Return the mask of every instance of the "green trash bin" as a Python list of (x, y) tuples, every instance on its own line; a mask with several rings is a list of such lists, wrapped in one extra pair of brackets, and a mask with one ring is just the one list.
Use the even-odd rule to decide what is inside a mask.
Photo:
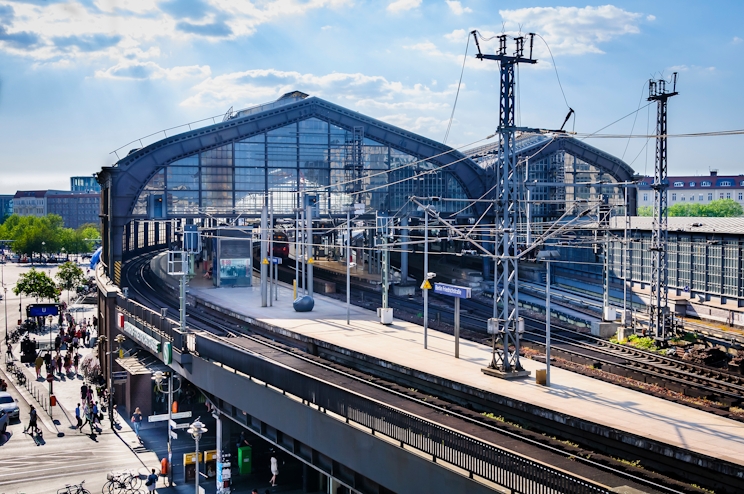
[(242, 446), (238, 448), (238, 455), (239, 471), (240, 475), (247, 475), (251, 473), (252, 469), (252, 448), (249, 446)]

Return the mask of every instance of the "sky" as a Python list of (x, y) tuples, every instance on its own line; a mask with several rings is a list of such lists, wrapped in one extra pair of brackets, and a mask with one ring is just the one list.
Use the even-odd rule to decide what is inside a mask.
[[(683, 0), (627, 1), (603, 4), (478, 0), (0, 0), (0, 195), (33, 189), (69, 189), (69, 176), (90, 175), (116, 162), (114, 149), (140, 147), (130, 141), (167, 129), (274, 100), (288, 91), (299, 90), (441, 142), (445, 136), (459, 86), (459, 94), (447, 143), (457, 148), (484, 142), (498, 124), (498, 67), (495, 62), (478, 60), (470, 31), (476, 29), (486, 38), (499, 34), (536, 33), (534, 48), (535, 65), (521, 65), (518, 74), (518, 125), (559, 129), (570, 106), (577, 113), (566, 127), (582, 134), (593, 133), (630, 114), (599, 133), (647, 135), (655, 130), (655, 106), (647, 107), (648, 79), (668, 78), (677, 70), (679, 95), (669, 99), (669, 134), (744, 129), (744, 100), (741, 89), (744, 69), (744, 2), (721, 0), (709, 2)], [(669, 175), (699, 175), (718, 168), (720, 174), (744, 174), (741, 152), (744, 136), (669, 138)], [(654, 145), (643, 138), (588, 138), (587, 142), (621, 158), (642, 174), (653, 174)], [(494, 40), (480, 43), (485, 54), (495, 52)], [(156, 141), (162, 133), (143, 140), (144, 145)], [(166, 132), (171, 135), (188, 129), (181, 127)]]

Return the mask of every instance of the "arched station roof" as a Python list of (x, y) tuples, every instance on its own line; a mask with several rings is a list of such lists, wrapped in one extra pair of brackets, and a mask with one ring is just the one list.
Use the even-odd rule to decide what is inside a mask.
[(169, 137), (132, 152), (112, 166), (104, 168), (98, 179), (109, 189), (110, 205), (110, 216), (118, 219), (117, 223), (126, 224), (131, 218), (136, 200), (152, 176), (165, 166), (185, 157), (313, 117), (348, 130), (362, 126), (365, 138), (377, 141), (397, 150), (439, 166), (446, 166), (449, 172), (457, 177), (469, 197), (479, 197), (485, 192), (485, 185), (481, 179), (481, 170), (479, 166), (463, 154), (443, 144), (350, 110), (316, 97), (293, 98), (294, 102), (280, 105), (270, 104), (256, 110), (238, 112), (235, 117), (217, 124)]

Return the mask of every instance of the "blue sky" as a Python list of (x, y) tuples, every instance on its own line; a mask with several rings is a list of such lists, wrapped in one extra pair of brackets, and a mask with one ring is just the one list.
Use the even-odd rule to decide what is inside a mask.
[[(22, 189), (68, 188), (70, 175), (88, 175), (116, 161), (110, 151), (151, 132), (272, 100), (289, 90), (301, 90), (437, 140), (444, 139), (470, 29), (485, 34), (537, 32), (546, 40), (555, 58), (555, 66), (541, 39), (535, 41), (536, 66), (520, 68), (519, 119), (523, 126), (559, 128), (567, 111), (553, 68), (558, 70), (568, 104), (576, 110), (576, 121), (567, 126), (583, 133), (593, 132), (646, 104), (647, 79), (679, 71), (678, 96), (669, 101), (669, 133), (683, 133), (743, 128), (744, 102), (741, 92), (744, 52), (744, 1), (627, 1), (603, 4), (478, 0), (268, 0), (251, 2), (247, 0), (0, 0), (0, 194)], [(498, 114), (498, 76), (496, 63), (475, 61), (472, 40), (448, 145), (458, 146), (482, 139), (496, 129)], [(744, 137), (672, 138), (669, 145), (670, 174), (703, 174), (715, 167), (723, 174), (744, 173), (740, 155)], [(653, 142), (646, 157), (643, 139), (593, 139), (588, 142), (623, 158), (640, 173), (653, 172)], [(634, 133), (654, 130), (654, 108), (639, 111)], [(632, 116), (604, 131), (629, 134), (635, 122)]]

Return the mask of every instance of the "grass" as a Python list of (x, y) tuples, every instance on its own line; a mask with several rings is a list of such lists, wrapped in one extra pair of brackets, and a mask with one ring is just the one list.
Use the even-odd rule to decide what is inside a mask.
[(628, 345), (633, 346), (640, 349), (652, 352), (659, 353), (659, 347), (655, 343), (654, 339), (650, 337), (642, 337), (632, 334), (627, 337), (628, 338), (623, 340), (619, 340), (616, 335), (611, 338), (610, 341), (612, 343), (624, 345)]

